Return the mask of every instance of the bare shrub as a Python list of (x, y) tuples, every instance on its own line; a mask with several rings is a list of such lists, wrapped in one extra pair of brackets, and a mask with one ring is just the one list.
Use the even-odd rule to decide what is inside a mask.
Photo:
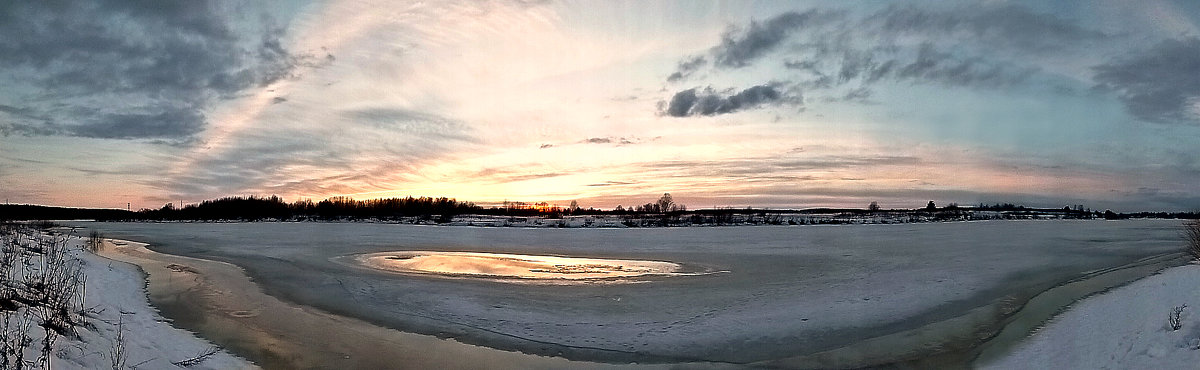
[(25, 349), (32, 345), (35, 340), (29, 334), (33, 329), (37, 319), (26, 310), (6, 310), (0, 313), (0, 334), (0, 369), (22, 369), (31, 367), (35, 364), (24, 359)]
[(18, 263), (23, 251), (19, 248), (18, 239), (20, 234), (14, 233), (0, 235), (3, 241), (0, 241), (0, 309), (7, 310), (14, 310), (17, 308), (15, 299), (17, 298), (18, 288), (17, 284), (18, 280)]
[(1182, 329), (1181, 314), (1183, 310), (1188, 306), (1185, 304), (1183, 305), (1174, 307), (1168, 317), (1168, 322), (1173, 332)]
[(1183, 235), (1185, 240), (1188, 253), (1195, 259), (1200, 260), (1200, 220), (1194, 220), (1184, 224), (1184, 228)]
[(44, 253), (40, 256), (42, 260), (38, 270), (35, 274), (32, 286), (33, 300), (38, 304), (34, 306), (44, 321), (40, 324), (48, 331), (53, 331), (58, 334), (75, 336), (74, 327), (77, 322), (73, 314), (84, 310), (79, 299), (83, 292), (84, 279), (79, 261), (68, 257), (67, 240), (52, 238), (41, 238)]
[(86, 247), (90, 252), (95, 253), (99, 251), (103, 243), (104, 239), (104, 234), (94, 230), (90, 232), (90, 233), (86, 242)]
[(126, 346), (124, 334), (123, 318), (118, 317), (117, 331), (115, 339), (110, 340), (110, 348), (109, 359), (111, 367), (114, 370), (124, 369), (127, 358)]
[[(18, 369), (35, 367), (50, 368), (54, 342), (61, 336), (78, 337), (75, 327), (84, 323), (83, 292), (85, 281), (80, 261), (72, 256), (68, 247), (70, 236), (60, 234), (50, 235), (28, 226), (0, 225), (0, 319), (3, 325), (0, 329), (0, 369)], [(31, 333), (41, 327), (42, 334), (38, 341), (38, 356), (32, 360), (25, 358), (25, 350), (36, 342)]]

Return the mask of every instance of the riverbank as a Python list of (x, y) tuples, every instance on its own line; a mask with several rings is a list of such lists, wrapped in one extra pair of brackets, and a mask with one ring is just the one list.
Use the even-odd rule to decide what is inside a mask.
[[(1169, 269), (1130, 284), (1078, 302), (1062, 313), (1017, 346), (1010, 353), (995, 360), (980, 364), (983, 368), (1010, 369), (1043, 368), (1070, 369), (1127, 368), (1193, 369), (1200, 360), (1200, 313), (1195, 312), (1200, 306), (1200, 265), (1193, 264)], [(1182, 308), (1178, 315), (1179, 325), (1175, 328), (1169, 323), (1173, 308)]]
[[(173, 327), (170, 321), (162, 317), (148, 301), (142, 273), (137, 266), (108, 259), (85, 251), (82, 240), (73, 237), (69, 242), (69, 257), (80, 261), (81, 271), (86, 278), (85, 301), (86, 321), (89, 325), (77, 328), (79, 338), (60, 338), (55, 344), (54, 356), (49, 366), (54, 369), (88, 369), (111, 368), (115, 359), (128, 368), (159, 369), (187, 368), (192, 369), (253, 369), (254, 365), (223, 350), (187, 331)], [(114, 350), (119, 348), (124, 353), (114, 356)]]

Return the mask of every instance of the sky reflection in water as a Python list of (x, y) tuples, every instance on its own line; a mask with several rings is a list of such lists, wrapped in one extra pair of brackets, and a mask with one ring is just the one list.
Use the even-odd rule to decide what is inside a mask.
[(672, 262), (546, 256), (469, 252), (400, 251), (365, 254), (355, 259), (366, 267), (393, 272), (430, 274), (449, 276), (523, 279), (584, 280), (625, 278), (654, 275), (675, 275), (681, 272), (681, 265)]

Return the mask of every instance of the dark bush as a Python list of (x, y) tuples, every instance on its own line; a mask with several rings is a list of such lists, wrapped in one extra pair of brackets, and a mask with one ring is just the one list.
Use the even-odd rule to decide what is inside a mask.
[(1184, 236), (1187, 250), (1192, 257), (1200, 261), (1200, 220), (1193, 220), (1184, 224)]

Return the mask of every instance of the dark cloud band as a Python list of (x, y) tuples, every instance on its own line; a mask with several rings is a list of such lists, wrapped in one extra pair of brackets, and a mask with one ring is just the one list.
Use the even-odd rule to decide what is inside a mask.
[(291, 52), (283, 46), (286, 30), (253, 4), (241, 4), (237, 13), (227, 8), (233, 4), (202, 1), (168, 2), (108, 1), (67, 3), (38, 1), (0, 3), (0, 34), (21, 36), (0, 39), (0, 79), (19, 81), (0, 95), (0, 103), (20, 110), (22, 118), (0, 123), (0, 133), (31, 135), (63, 135), (123, 139), (183, 139), (202, 131), (206, 123), (203, 111), (221, 101), (238, 96), (247, 90), (293, 76), (297, 67), (328, 63), (333, 56), (319, 57)]
[[(785, 100), (784, 94), (771, 85), (760, 85), (751, 87), (730, 95), (724, 95), (709, 88), (701, 90), (694, 88), (677, 92), (665, 106), (664, 114), (675, 117), (698, 116), (710, 116), (730, 113), (766, 104), (777, 103)], [(787, 100), (799, 102), (799, 97), (791, 97)]]

